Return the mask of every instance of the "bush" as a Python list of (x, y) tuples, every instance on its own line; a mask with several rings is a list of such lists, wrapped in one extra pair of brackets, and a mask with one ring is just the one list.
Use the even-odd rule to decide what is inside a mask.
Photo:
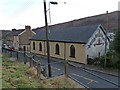
[[(120, 59), (118, 54), (118, 57), (114, 51), (109, 51), (106, 55), (106, 67), (112, 68), (116, 68), (116, 69), (120, 68)], [(104, 67), (105, 60), (105, 56), (100, 56), (102, 57), (96, 58), (94, 59), (95, 63), (94, 61), (94, 65), (98, 65), (102, 67)]]
[(114, 68), (119, 69), (120, 69), (120, 56), (116, 54), (116, 56), (113, 61), (114, 61)]
[(87, 59), (88, 63), (86, 64), (93, 64), (95, 60), (90, 58)]

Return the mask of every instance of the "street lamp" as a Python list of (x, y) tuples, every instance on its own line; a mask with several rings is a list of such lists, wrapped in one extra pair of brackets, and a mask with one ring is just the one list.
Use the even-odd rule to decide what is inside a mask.
[(50, 22), (48, 23), (51, 23), (51, 17), (50, 8), (50, 4), (57, 5), (59, 3), (51, 1), (49, 3), (49, 10), (48, 8), (49, 12), (49, 18)]
[[(46, 0), (44, 0), (44, 10), (45, 22), (46, 35), (46, 40), (47, 48), (47, 52), (48, 64), (48, 69), (49, 77), (51, 77), (51, 71), (50, 58), (50, 53), (49, 42), (48, 33), (48, 29), (47, 16), (46, 4)], [(50, 4), (59, 4), (56, 2), (50, 2)], [(50, 10), (50, 9), (49, 8), (49, 10)]]
[(54, 4), (59, 4), (56, 2), (50, 1), (52, 2), (49, 3)]

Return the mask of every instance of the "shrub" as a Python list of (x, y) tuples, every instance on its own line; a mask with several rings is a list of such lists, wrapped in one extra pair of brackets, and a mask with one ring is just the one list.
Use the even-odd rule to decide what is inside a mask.
[[(120, 62), (119, 58), (120, 60), (119, 56), (120, 55), (118, 55), (113, 51), (109, 51), (108, 53), (107, 51), (106, 58), (106, 67), (112, 68), (116, 68), (116, 69), (120, 68)], [(95, 63), (94, 61), (94, 65), (98, 65), (102, 67), (104, 67), (105, 60), (105, 56), (100, 56), (102, 57), (96, 58), (94, 59)]]

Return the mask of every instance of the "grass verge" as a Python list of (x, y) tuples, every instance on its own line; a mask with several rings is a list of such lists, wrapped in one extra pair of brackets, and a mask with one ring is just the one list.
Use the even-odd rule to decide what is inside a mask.
[(84, 88), (70, 79), (67, 79), (63, 76), (61, 76), (49, 79), (44, 80), (40, 80), (37, 76), (37, 73), (35, 68), (29, 68), (29, 66), (24, 64), (21, 64), (16, 61), (10, 61), (10, 57), (9, 57), (5, 55), (3, 55), (2, 64), (3, 65), (2, 70), (3, 70), (2, 73), (2, 79), (3, 77), (2, 84), (2, 88)]

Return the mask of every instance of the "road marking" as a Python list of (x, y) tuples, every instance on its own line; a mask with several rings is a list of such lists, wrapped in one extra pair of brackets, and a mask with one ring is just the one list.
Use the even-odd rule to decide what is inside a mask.
[(56, 73), (56, 70), (60, 71), (60, 69), (52, 66), (51, 67), (54, 73), (55, 71)]
[[(94, 82), (94, 80), (90, 80), (87, 84), (92, 84), (90, 83)], [(96, 80), (95, 82), (97, 83)]]
[(90, 81), (86, 84), (91, 84), (93, 82), (97, 83), (99, 82), (86, 77), (73, 73), (71, 74), (73, 75), (81, 78), (85, 78), (83, 79)]

